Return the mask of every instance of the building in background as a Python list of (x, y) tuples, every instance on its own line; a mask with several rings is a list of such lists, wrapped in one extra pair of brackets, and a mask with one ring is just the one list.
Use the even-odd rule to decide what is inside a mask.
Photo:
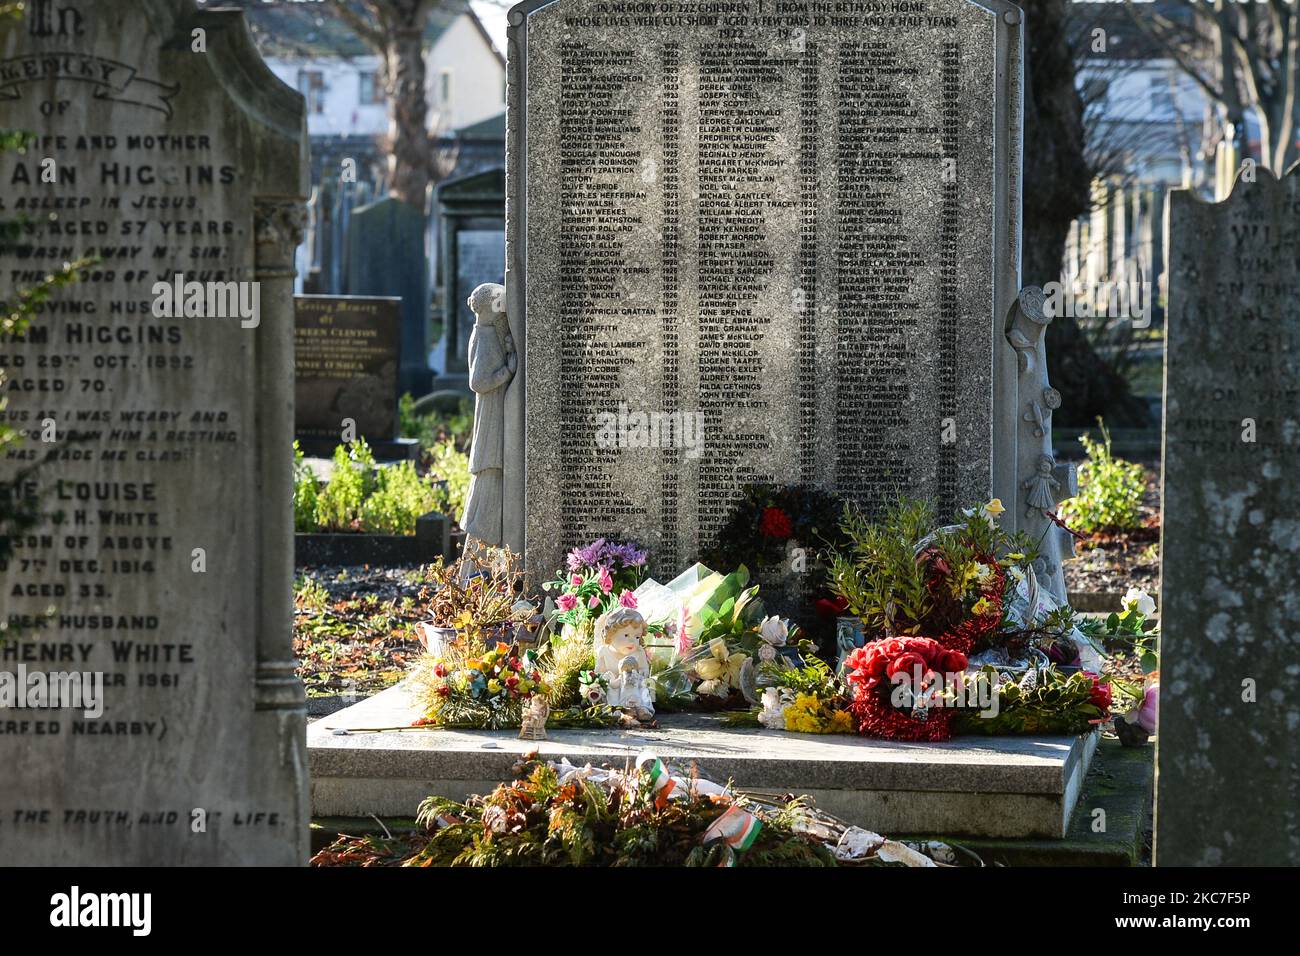
[[(387, 106), (380, 73), (381, 61), (346, 24), (331, 14), (282, 4), (252, 5), (244, 7), (251, 29), (268, 66), (284, 83), (301, 91), (307, 102), (308, 130), (313, 139), (321, 137), (383, 136), (387, 129)], [(432, 12), (425, 36), (427, 93), (432, 131), (446, 133), (501, 115), (505, 107), (505, 61), (468, 3), (451, 2), (441, 4)]]

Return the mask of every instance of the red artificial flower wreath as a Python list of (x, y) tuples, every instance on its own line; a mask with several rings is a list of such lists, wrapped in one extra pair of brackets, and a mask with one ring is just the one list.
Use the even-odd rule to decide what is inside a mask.
[(926, 681), (940, 674), (951, 674), (966, 670), (968, 661), (964, 652), (946, 647), (938, 641), (921, 637), (895, 637), (869, 643), (851, 653), (846, 661), (847, 678), (852, 694), (851, 708), (860, 734), (865, 736), (904, 741), (945, 741), (951, 738), (950, 725), (954, 712), (950, 707), (930, 708), (924, 720), (914, 718), (910, 712), (893, 706), (890, 698), (895, 685), (891, 679), (897, 672), (912, 673), (919, 667)]

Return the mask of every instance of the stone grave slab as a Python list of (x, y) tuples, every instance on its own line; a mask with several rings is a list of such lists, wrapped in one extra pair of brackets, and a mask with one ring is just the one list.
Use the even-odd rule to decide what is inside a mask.
[(566, 757), (575, 764), (632, 761), (647, 748), (680, 767), (695, 763), (703, 774), (720, 783), (732, 778), (740, 788), (799, 792), (815, 797), (819, 806), (850, 822), (887, 834), (956, 834), (991, 837), (1062, 837), (1097, 743), (1097, 734), (1074, 737), (959, 738), (946, 744), (897, 743), (840, 735), (825, 736), (723, 728), (717, 715), (661, 715), (663, 730), (548, 730), (547, 741), (520, 741), (516, 731), (377, 730), (373, 728), (408, 728), (419, 715), (406, 685), (401, 684), (312, 723), (308, 729), (313, 816), (413, 816), (420, 801), (431, 794), (461, 799), (473, 793), (485, 793), (511, 777), (511, 767), (530, 750), (555, 759)]

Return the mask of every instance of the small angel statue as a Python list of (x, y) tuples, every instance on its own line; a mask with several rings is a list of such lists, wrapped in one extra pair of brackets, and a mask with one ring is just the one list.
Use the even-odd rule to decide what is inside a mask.
[(645, 723), (651, 721), (654, 716), (654, 698), (648, 675), (641, 670), (635, 655), (630, 655), (621, 661), (619, 677), (611, 684), (611, 700), (616, 701), (613, 705), (629, 713), (639, 721)]
[(653, 688), (650, 683), (650, 663), (643, 643), (648, 631), (644, 617), (635, 608), (617, 607), (597, 620), (595, 635), (595, 672), (608, 681), (607, 702), (610, 707), (627, 710), (640, 721), (653, 718), (654, 708)]
[(1032, 517), (1036, 511), (1043, 513), (1054, 511), (1057, 501), (1056, 493), (1060, 487), (1060, 483), (1053, 475), (1055, 463), (1050, 455), (1040, 454), (1037, 459), (1035, 473), (1023, 482), (1022, 486), (1027, 492), (1027, 516)]
[(527, 701), (519, 735), (520, 739), (535, 740), (543, 740), (547, 738), (546, 731), (546, 724), (550, 708), (545, 698), (540, 694), (536, 694)]

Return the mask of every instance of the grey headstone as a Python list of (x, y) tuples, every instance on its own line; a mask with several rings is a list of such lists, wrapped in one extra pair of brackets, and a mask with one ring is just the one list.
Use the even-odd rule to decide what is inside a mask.
[(399, 374), (399, 388), (418, 397), (428, 393), (432, 378), (428, 365), (430, 338), (428, 271), (425, 243), (425, 218), (420, 209), (395, 198), (389, 197), (353, 211), (348, 227), (348, 258), (346, 292), (352, 295), (401, 297), (402, 304), (401, 368)]
[[(943, 515), (997, 493), (1018, 517), (1016, 360), (1004, 337), (1004, 323), (1019, 288), (1021, 24), (1018, 8), (1000, 1), (928, 0), (892, 5), (682, 3), (663, 6), (596, 0), (521, 3), (510, 12), (507, 185), (507, 284), (512, 330), (527, 352), (509, 397), (507, 444), (527, 453), (524, 468), (506, 472), (506, 537), (543, 573), (558, 566), (563, 549), (603, 533), (632, 537), (650, 546), (655, 570), (673, 574), (705, 549), (746, 481), (815, 482), (875, 509), (904, 493), (935, 498)], [(633, 427), (624, 413), (703, 415), (700, 449), (597, 447), (600, 424)], [(954, 419), (956, 441), (943, 443), (944, 419)]]
[(1182, 190), (1170, 194), (1166, 246), (1169, 250), (1161, 600), (1161, 678), (1157, 756), (1156, 862), (1162, 865), (1295, 865), (1300, 862), (1300, 599), (1295, 588), (1300, 555), (1300, 363), (1300, 174), (1295, 166), (1281, 183), (1261, 169), (1254, 184), (1239, 180), (1229, 200), (1213, 206)]
[[(0, 250), (0, 301), (82, 253), (101, 257), (79, 283), (55, 294), (24, 343), (6, 343), (8, 420), (29, 433), (17, 453), (0, 461), (0, 477), (10, 480), (31, 462), (20, 454), (56, 452), (35, 476), (47, 511), (63, 513), (27, 537), (0, 576), (6, 624), (29, 627), (2, 635), (0, 673), (100, 672), (106, 676), (104, 714), (88, 719), (81, 709), (0, 710), (0, 859), (11, 865), (305, 864), (309, 847), (304, 698), (291, 647), (292, 526), (289, 445), (292, 436), (293, 256), (304, 222), (306, 139), (303, 102), (261, 63), (239, 11), (196, 12), (191, 0), (41, 0), (28, 6), (26, 21), (0, 35), (0, 86), (5, 125), (44, 134), (28, 153), (0, 152), (0, 219), (26, 213), (36, 222), (18, 249)], [(260, 325), (245, 329), (238, 318), (154, 316), (155, 286), (180, 272), (190, 281), (260, 283)], [(35, 176), (44, 157), (57, 161), (57, 185)], [(41, 442), (41, 418), (55, 419), (59, 442)], [(204, 30), (206, 54), (191, 51), (195, 29)], [(194, 549), (203, 549), (206, 571), (196, 574)]]

